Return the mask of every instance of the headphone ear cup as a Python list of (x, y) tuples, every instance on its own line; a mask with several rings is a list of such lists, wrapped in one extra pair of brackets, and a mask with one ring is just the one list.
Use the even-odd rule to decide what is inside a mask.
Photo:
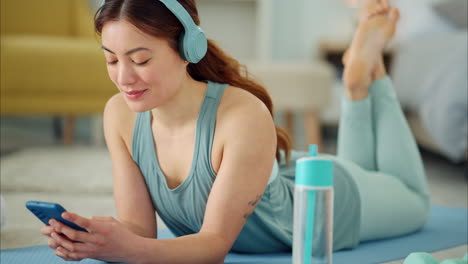
[(198, 63), (206, 54), (208, 46), (207, 39), (204, 32), (202, 31), (200, 27), (196, 27), (196, 28), (192, 30), (187, 32), (183, 32), (181, 35), (180, 44), (179, 48), (182, 58), (192, 63)]
[(187, 50), (186, 37), (185, 31), (182, 31), (182, 32), (179, 38), (179, 44), (178, 46), (180, 55), (182, 58), (182, 59), (190, 62), (188, 56), (185, 54), (187, 54)]

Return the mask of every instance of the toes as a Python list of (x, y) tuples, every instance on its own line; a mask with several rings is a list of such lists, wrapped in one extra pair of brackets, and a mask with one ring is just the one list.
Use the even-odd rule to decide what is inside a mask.
[(389, 0), (372, 0), (370, 1), (369, 1), (366, 7), (362, 9), (361, 15), (362, 20), (366, 20), (375, 16), (386, 14), (390, 11), (390, 5)]
[(398, 8), (392, 8), (390, 12), (390, 16), (389, 16), (392, 22), (395, 23), (399, 20), (400, 16), (400, 13)]
[(380, 0), (380, 4), (378, 5), (373, 13), (374, 17), (376, 15), (380, 15), (388, 13), (390, 10), (390, 6), (388, 0)]
[(390, 1), (388, 0), (380, 0), (381, 2), (381, 4), (382, 8), (388, 10), (390, 7)]
[(390, 12), (389, 13), (389, 18), (388, 16), (389, 22), (389, 24), (386, 30), (387, 34), (389, 39), (393, 36), (396, 30), (396, 25), (398, 21), (400, 16), (399, 9), (397, 8), (392, 8)]

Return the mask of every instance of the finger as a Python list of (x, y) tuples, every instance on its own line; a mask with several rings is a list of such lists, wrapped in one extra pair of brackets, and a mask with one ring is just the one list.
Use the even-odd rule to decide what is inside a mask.
[(50, 236), (50, 235), (54, 230), (54, 228), (53, 227), (48, 225), (43, 225), (45, 226), (42, 226), (40, 230), (41, 234), (46, 236)]
[(69, 250), (72, 249), (73, 249), (73, 242), (67, 238), (55, 232), (54, 231), (51, 235), (52, 239), (54, 240), (57, 245), (56, 248), (61, 247), (63, 247)]
[(81, 257), (83, 258), (78, 257), (78, 254), (71, 252), (66, 249), (62, 247), (60, 247), (56, 249), (56, 254), (63, 258), (64, 260), (69, 261), (79, 261), (85, 258), (87, 257)]
[(72, 252), (67, 255), (75, 261), (79, 261), (86, 258), (91, 258), (88, 254), (84, 253), (80, 253)]
[(90, 235), (92, 230), (91, 229), (92, 223), (89, 219), (85, 218), (73, 213), (66, 212), (62, 214), (63, 218), (84, 228), (90, 232), (79, 231), (60, 222), (54, 220), (52, 223), (56, 232), (61, 233), (68, 237), (71, 240), (75, 242), (77, 241), (82, 242), (89, 242), (94, 243), (95, 239)]
[(56, 255), (67, 261), (71, 261), (72, 259), (68, 257), (67, 253), (65, 251), (62, 247), (59, 247), (55, 249), (54, 252)]
[(86, 232), (79, 231), (64, 224), (59, 222), (56, 223), (54, 227), (55, 228), (55, 232), (63, 234), (67, 239), (73, 243), (74, 242), (94, 242), (94, 239), (92, 238), (90, 233)]
[(90, 258), (91, 256), (88, 254), (80, 252), (73, 252), (68, 250), (68, 249), (61, 247), (57, 248), (62, 252), (62, 254), (66, 255), (69, 261), (70, 260), (75, 261), (79, 261), (86, 258)]
[(54, 232), (52, 236), (52, 237), (55, 242), (55, 248), (61, 247), (62, 248), (62, 252), (65, 252), (68, 257), (71, 258), (76, 258), (71, 255), (71, 253), (76, 253), (81, 254), (88, 253), (92, 252), (92, 247), (90, 250), (90, 245), (86, 243), (79, 243), (81, 242), (76, 243), (61, 235)]
[(48, 241), (48, 246), (53, 249), (56, 249), (59, 245), (55, 240), (54, 238), (49, 238)]
[(88, 219), (77, 214), (72, 213), (68, 212), (65, 212), (61, 214), (64, 219), (74, 223), (83, 228), (89, 231), (90, 229), (91, 231), (92, 223), (89, 218)]

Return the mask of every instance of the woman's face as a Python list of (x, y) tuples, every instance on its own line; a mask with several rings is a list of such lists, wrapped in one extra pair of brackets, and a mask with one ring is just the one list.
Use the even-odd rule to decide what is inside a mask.
[(154, 37), (144, 33), (125, 20), (112, 21), (105, 24), (102, 30), (102, 45), (107, 63), (107, 67), (110, 79), (112, 80), (124, 97), (130, 109), (136, 112), (142, 112), (150, 110), (167, 102), (170, 98), (176, 94), (186, 77), (186, 67), (187, 63), (169, 46), (169, 42), (163, 39)]

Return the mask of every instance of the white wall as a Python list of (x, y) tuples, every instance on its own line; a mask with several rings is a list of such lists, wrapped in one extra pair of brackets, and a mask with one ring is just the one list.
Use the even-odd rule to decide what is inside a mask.
[(198, 0), (197, 2), (201, 25), (208, 38), (212, 39), (224, 50), (234, 57), (241, 60), (256, 57), (257, 53), (255, 40), (258, 33), (256, 25), (256, 11), (257, 5), (256, 1), (231, 1), (209, 0)]
[(102, 1), (103, 0), (88, 0), (90, 6), (93, 10), (97, 10), (100, 5), (101, 5)]
[(273, 33), (273, 51), (272, 58), (279, 61), (290, 60), (310, 61), (315, 56), (319, 41), (324, 36), (336, 38), (348, 38), (353, 31), (353, 18), (352, 14), (354, 11), (349, 9), (343, 4), (343, 0), (273, 0), (274, 2), (272, 21), (274, 30)]
[[(333, 39), (350, 39), (354, 32), (357, 10), (348, 8), (345, 4), (345, 0), (264, 0), (269, 2), (266, 12), (271, 12), (268, 19), (270, 24), (264, 27), (267, 32), (266, 37), (259, 38), (263, 41), (267, 41), (266, 47), (259, 56), (258, 44), (255, 40), (257, 35), (265, 33), (257, 28), (256, 11), (260, 1), (232, 0), (197, 0), (203, 27), (209, 36), (218, 41), (222, 48), (235, 57), (239, 59), (260, 57), (277, 61), (311, 61), (317, 53), (319, 41), (324, 38)], [(402, 15), (395, 39), (399, 40), (418, 32), (435, 30), (435, 28), (448, 28), (440, 22), (433, 23), (434, 16), (430, 7), (431, 2), (445, 0), (392, 0), (400, 9)], [(96, 9), (100, 4), (102, 0), (89, 0)], [(265, 46), (262, 42), (261, 46)]]
[[(269, 30), (270, 48), (260, 57), (277, 61), (309, 61), (315, 56), (319, 40), (324, 36), (336, 38), (349, 37), (353, 31), (352, 11), (343, 4), (343, 0), (269, 0), (271, 2), (267, 12), (271, 12), (270, 19), (270, 25), (264, 30)], [(263, 33), (256, 31), (256, 22), (253, 18), (255, 10), (255, 1), (197, 0), (203, 27), (209, 36), (215, 38), (223, 48), (237, 58), (242, 59), (249, 57), (254, 57), (256, 47), (252, 35)], [(88, 0), (93, 8), (97, 8), (101, 4), (102, 0)], [(219, 10), (225, 10), (221, 14)], [(230, 21), (223, 24), (222, 21)], [(242, 38), (247, 34), (248, 38)]]

